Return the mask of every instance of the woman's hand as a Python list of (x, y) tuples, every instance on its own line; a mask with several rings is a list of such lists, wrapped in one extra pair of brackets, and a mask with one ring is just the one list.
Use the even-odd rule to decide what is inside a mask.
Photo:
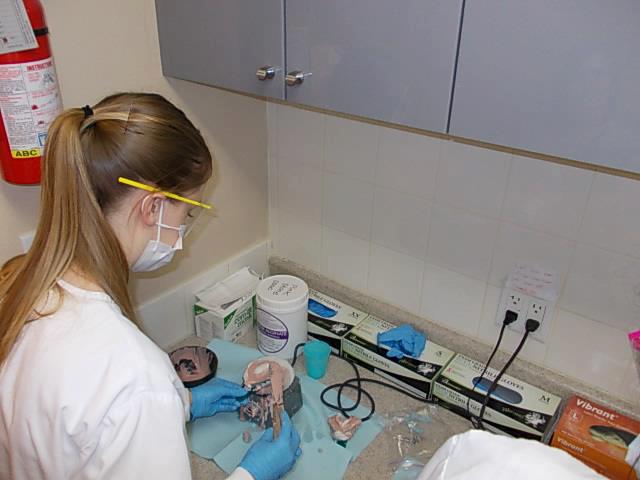
[(191, 420), (198, 418), (208, 417), (220, 412), (232, 412), (237, 410), (242, 404), (246, 403), (246, 399), (247, 391), (238, 384), (219, 378), (217, 378), (212, 381), (191, 389)]
[(254, 443), (245, 455), (239, 466), (249, 472), (255, 480), (277, 480), (286, 474), (294, 465), (301, 452), (299, 435), (295, 429), (287, 413), (283, 412), (282, 417), (282, 428), (279, 437), (273, 440), (273, 428), (267, 429), (259, 440)]

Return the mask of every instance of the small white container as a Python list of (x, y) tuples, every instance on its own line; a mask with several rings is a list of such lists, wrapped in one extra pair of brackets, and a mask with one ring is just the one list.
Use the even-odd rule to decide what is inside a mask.
[(275, 275), (262, 280), (258, 286), (256, 295), (257, 311), (257, 337), (258, 349), (264, 354), (289, 360), (293, 358), (295, 346), (307, 341), (307, 314), (309, 291), (308, 287), (304, 281), (296, 277), (288, 275)]

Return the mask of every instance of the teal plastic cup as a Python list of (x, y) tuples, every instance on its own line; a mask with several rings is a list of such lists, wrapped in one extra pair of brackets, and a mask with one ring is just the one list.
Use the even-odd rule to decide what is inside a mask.
[(325, 375), (331, 351), (331, 347), (327, 343), (317, 340), (313, 340), (306, 343), (303, 349), (305, 358), (306, 368), (308, 376), (314, 379), (320, 379)]

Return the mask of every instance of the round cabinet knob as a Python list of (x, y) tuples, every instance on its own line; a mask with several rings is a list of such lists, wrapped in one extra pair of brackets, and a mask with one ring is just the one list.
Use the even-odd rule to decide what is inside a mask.
[(313, 75), (310, 73), (305, 73), (301, 71), (293, 71), (286, 74), (285, 80), (286, 84), (291, 87), (299, 85), (304, 82), (305, 77)]
[(261, 66), (256, 72), (256, 76), (258, 80), (263, 81), (272, 79), (275, 75), (276, 70), (274, 67), (270, 66)]

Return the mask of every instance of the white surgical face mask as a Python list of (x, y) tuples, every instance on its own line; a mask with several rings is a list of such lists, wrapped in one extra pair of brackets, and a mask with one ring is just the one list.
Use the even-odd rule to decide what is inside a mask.
[[(155, 240), (149, 240), (142, 254), (132, 267), (132, 272), (144, 272), (156, 270), (170, 263), (174, 256), (176, 251), (182, 250), (183, 237), (185, 233), (186, 225), (183, 224), (178, 227), (162, 224), (164, 201), (161, 201), (159, 220), (157, 224), (157, 234)], [(160, 241), (160, 234), (162, 228), (178, 231), (178, 238), (175, 244), (172, 246)]]

